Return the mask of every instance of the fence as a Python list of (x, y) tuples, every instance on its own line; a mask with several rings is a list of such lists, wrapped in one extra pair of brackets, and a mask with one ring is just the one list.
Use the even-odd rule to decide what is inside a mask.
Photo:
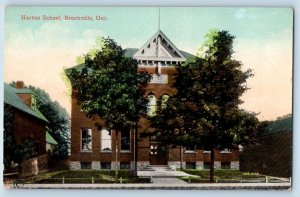
[(124, 178), (120, 177), (117, 181), (114, 179), (105, 179), (92, 177), (88, 178), (70, 178), (62, 177), (60, 178), (48, 178), (40, 180), (37, 180), (33, 179), (32, 182), (34, 183), (61, 184), (73, 183), (73, 184), (77, 183), (84, 184), (105, 183), (109, 184), (110, 183), (150, 183), (150, 178)]

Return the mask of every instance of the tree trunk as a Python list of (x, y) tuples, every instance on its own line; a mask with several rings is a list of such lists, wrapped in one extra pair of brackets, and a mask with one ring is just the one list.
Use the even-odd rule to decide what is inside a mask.
[(182, 146), (180, 146), (180, 169), (182, 172)]
[(214, 160), (215, 160), (214, 156), (215, 158), (214, 153), (214, 148), (212, 147), (210, 151), (211, 151), (210, 158), (211, 156), (210, 169), (210, 183), (214, 183), (215, 182), (214, 179)]
[(134, 152), (135, 156), (135, 172), (137, 176), (137, 168), (138, 154), (138, 122), (136, 122), (135, 125), (135, 143), (134, 141), (135, 145), (135, 154)]
[(118, 142), (119, 144), (118, 137), (118, 130), (116, 130), (116, 138), (115, 143), (116, 141), (115, 148), (115, 175), (116, 183), (118, 180), (118, 168), (117, 164), (118, 160)]

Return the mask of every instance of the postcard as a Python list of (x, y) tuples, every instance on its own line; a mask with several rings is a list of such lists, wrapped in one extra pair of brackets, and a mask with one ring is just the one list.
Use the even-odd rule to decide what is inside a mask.
[(272, 7), (27, 7), (7, 6), (5, 10), (4, 75), (4, 133), (3, 179), (5, 187), (11, 189), (59, 188), (102, 189), (162, 189), (237, 190), (245, 189), (256, 190), (290, 190), (292, 179), (292, 147), (293, 23), (293, 12), (292, 8)]

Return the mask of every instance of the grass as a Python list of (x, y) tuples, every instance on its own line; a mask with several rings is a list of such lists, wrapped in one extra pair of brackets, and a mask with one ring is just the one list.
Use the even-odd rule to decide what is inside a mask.
[[(248, 182), (265, 182), (265, 176), (260, 175), (255, 173), (243, 172), (242, 172), (238, 170), (231, 170), (223, 169), (221, 170), (216, 170), (214, 171), (215, 181), (221, 183), (227, 183)], [(209, 170), (202, 170), (188, 169), (182, 170), (188, 174), (200, 176), (198, 177), (179, 177), (183, 180), (190, 183), (207, 183), (209, 182), (210, 172)]]
[(119, 182), (126, 183), (149, 183), (151, 179), (147, 178), (140, 178), (132, 175), (129, 170), (119, 170), (118, 173), (118, 181), (116, 182), (115, 177), (115, 173), (114, 171), (98, 170), (80, 170), (76, 171), (65, 171), (54, 175), (49, 178), (50, 177), (40, 180), (34, 182), (37, 183), (51, 184), (56, 183), (63, 183), (63, 179), (65, 184), (66, 183), (80, 183), (85, 184), (83, 183), (89, 184), (93, 183), (121, 183)]

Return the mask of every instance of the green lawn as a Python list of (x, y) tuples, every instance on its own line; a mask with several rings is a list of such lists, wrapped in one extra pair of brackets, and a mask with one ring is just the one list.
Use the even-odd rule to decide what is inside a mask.
[[(265, 176), (259, 175), (254, 173), (250, 173), (242, 172), (238, 170), (227, 170), (223, 169), (221, 170), (215, 170), (214, 173), (215, 178), (216, 182), (265, 182)], [(184, 169), (186, 170), (182, 170), (188, 174), (200, 176), (198, 177), (181, 177), (181, 179), (187, 182), (194, 183), (207, 183), (209, 182), (210, 172), (209, 170), (204, 170)]]
[[(42, 179), (34, 182), (37, 183), (69, 183), (116, 183), (114, 171), (96, 170), (80, 170), (76, 171), (67, 171), (56, 174), (48, 178)], [(122, 182), (123, 183), (149, 183), (151, 179), (147, 178), (139, 178), (135, 176), (131, 175), (130, 171), (128, 170), (121, 170), (119, 171), (118, 172), (118, 183)]]

